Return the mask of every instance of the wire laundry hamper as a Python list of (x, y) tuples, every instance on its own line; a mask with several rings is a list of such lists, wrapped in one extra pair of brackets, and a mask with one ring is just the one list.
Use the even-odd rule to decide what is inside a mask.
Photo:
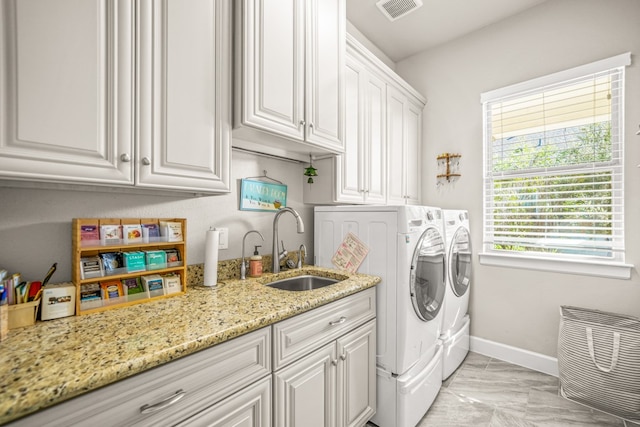
[(567, 399), (633, 422), (640, 422), (640, 318), (596, 310), (561, 305), (561, 318), (558, 343), (558, 358), (560, 389), (560, 395)]

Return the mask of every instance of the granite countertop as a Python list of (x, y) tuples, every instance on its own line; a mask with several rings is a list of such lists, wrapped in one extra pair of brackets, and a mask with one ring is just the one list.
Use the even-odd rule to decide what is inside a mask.
[(214, 288), (190, 286), (184, 295), (82, 316), (70, 317), (37, 323), (33, 326), (11, 330), (8, 339), (0, 343), (0, 425), (7, 422), (89, 391), (263, 327), (376, 285), (380, 279), (374, 276), (346, 273), (308, 265), (301, 270), (291, 270), (277, 274), (277, 279), (311, 272), (318, 275), (346, 280), (324, 288), (301, 292), (284, 291), (268, 287), (263, 284), (276, 279), (272, 273), (256, 279), (222, 281)]

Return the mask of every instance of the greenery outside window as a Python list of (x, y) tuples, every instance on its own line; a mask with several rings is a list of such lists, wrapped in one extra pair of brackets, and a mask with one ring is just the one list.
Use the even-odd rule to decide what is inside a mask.
[(484, 254), (505, 255), (512, 257), (583, 263), (624, 263), (624, 201), (623, 168), (624, 66), (630, 64), (630, 55), (626, 54), (549, 76), (482, 94), (484, 129)]

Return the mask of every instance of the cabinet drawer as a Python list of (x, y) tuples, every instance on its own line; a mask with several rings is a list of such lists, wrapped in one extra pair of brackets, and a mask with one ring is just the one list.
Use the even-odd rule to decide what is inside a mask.
[(349, 331), (361, 324), (375, 317), (376, 298), (375, 287), (366, 290), (278, 323), (272, 326), (273, 332), (274, 370), (278, 369)]
[[(140, 425), (159, 426), (174, 425), (188, 414), (195, 414), (270, 373), (270, 328), (265, 328), (166, 364), (84, 395), (17, 421), (13, 426), (30, 426), (37, 425), (58, 426), (117, 425), (121, 426)], [(143, 414), (141, 409), (155, 404), (157, 409), (150, 408), (151, 412)], [(176, 400), (173, 404), (167, 405), (171, 400)]]

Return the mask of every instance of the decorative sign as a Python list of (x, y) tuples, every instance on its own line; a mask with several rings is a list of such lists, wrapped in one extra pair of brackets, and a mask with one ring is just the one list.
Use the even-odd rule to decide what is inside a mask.
[(276, 211), (286, 206), (287, 186), (282, 184), (269, 183), (261, 181), (257, 181), (246, 179), (241, 179), (240, 206), (240, 210), (267, 211)]

